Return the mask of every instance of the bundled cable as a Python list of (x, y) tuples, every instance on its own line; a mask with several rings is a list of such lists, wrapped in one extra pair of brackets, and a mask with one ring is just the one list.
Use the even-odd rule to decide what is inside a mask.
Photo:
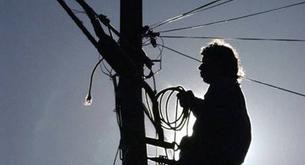
[[(184, 127), (187, 122), (189, 118), (190, 112), (190, 110), (186, 108), (183, 108), (182, 112), (178, 113), (179, 109), (178, 104), (178, 100), (176, 96), (175, 98), (175, 93), (183, 92), (185, 90), (180, 86), (176, 87), (173, 87), (167, 88), (159, 92), (156, 96), (157, 99), (159, 104), (159, 108), (161, 123), (163, 128), (166, 129), (170, 130), (179, 131)], [(171, 119), (169, 112), (170, 107), (169, 103), (174, 103), (175, 105), (175, 110), (174, 119)], [(174, 96), (176, 101), (172, 101)]]

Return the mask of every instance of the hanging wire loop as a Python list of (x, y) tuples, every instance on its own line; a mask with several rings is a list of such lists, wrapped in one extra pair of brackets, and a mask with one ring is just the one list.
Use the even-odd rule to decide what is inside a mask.
[[(185, 124), (189, 118), (190, 112), (191, 111), (187, 108), (183, 108), (182, 112), (178, 115), (178, 98), (173, 94), (175, 93), (177, 94), (178, 93), (186, 91), (180, 86), (177, 87), (172, 87), (162, 90), (158, 93), (157, 93), (156, 97), (158, 101), (159, 105), (160, 116), (162, 127), (166, 129), (176, 131), (180, 131), (183, 127), (184, 129)], [(175, 110), (174, 112), (176, 113), (174, 118), (172, 121), (171, 119), (169, 111), (170, 107), (169, 103), (174, 103), (175, 105)], [(172, 101), (173, 97), (176, 97), (174, 101)]]

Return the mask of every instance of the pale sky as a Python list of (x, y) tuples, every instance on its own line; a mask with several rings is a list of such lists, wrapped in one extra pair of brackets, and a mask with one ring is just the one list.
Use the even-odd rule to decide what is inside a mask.
[[(0, 37), (0, 68), (0, 165), (104, 165), (112, 164), (119, 141), (119, 132), (114, 111), (114, 97), (112, 83), (109, 79), (99, 71), (96, 72), (92, 91), (93, 103), (89, 108), (82, 105), (86, 95), (91, 71), (98, 59), (98, 53), (77, 27), (66, 13), (55, 0), (0, 0)], [(244, 80), (241, 85), (247, 101), (247, 105), (252, 124), (253, 140), (244, 165), (264, 164), (269, 165), (303, 165), (305, 161), (305, 108), (305, 98), (257, 84)], [(228, 41), (237, 49), (247, 76), (251, 78), (296, 91), (305, 93), (305, 78), (304, 74), (305, 66), (305, 46), (303, 42), (243, 41)], [(199, 29), (164, 33), (164, 35), (219, 36), (228, 38), (243, 37), (305, 39), (305, 5), (298, 6), (236, 21), (209, 26)], [(183, 85), (186, 89), (193, 90), (197, 97), (203, 96), (208, 86), (201, 81), (198, 70), (199, 63), (185, 58), (167, 50), (163, 51), (162, 69), (156, 76), (158, 90), (172, 86)], [(283, 6), (302, 1), (290, 0), (236, 0), (225, 5), (195, 15), (170, 24), (159, 27), (155, 31), (207, 23), (212, 21), (239, 16)], [(209, 2), (205, 0), (143, 0), (143, 23), (148, 25), (182, 13)], [(164, 44), (200, 60), (200, 48), (210, 40), (180, 39), (164, 39)], [(119, 0), (88, 0), (87, 2), (98, 12), (107, 15), (113, 25), (119, 29)], [(158, 50), (149, 47), (145, 48), (147, 55), (152, 58), (158, 56)], [(81, 9), (73, 0), (67, 0), (73, 9)], [(84, 14), (78, 14), (85, 24), (90, 27)]]

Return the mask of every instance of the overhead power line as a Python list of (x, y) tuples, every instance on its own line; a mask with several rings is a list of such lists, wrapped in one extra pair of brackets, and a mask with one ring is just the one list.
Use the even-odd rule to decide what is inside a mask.
[[(185, 18), (189, 16), (191, 16), (199, 12), (205, 11), (212, 8), (228, 3), (234, 0), (229, 0), (222, 2), (218, 4), (216, 4), (215, 3), (219, 2), (220, 1), (222, 0), (216, 0), (211, 2), (196, 8), (184, 13), (174, 17), (169, 18), (163, 21), (161, 21), (158, 23), (157, 23), (150, 25), (151, 29), (153, 29), (166, 24), (174, 22), (181, 19)], [(213, 5), (211, 4), (215, 4)]]
[(177, 36), (167, 35), (161, 35), (160, 37), (164, 38), (175, 39), (215, 39), (232, 40), (237, 40), (254, 41), (270, 41), (287, 42), (305, 42), (305, 39), (297, 39), (279, 38), (261, 38), (245, 37), (227, 38), (215, 36), (187, 36), (181, 35)]
[[(284, 88), (274, 85), (260, 81), (250, 78), (246, 77), (244, 77), (246, 80), (256, 83), (263, 85), (279, 90), (290, 93), (296, 95), (300, 96), (305, 97), (305, 94), (291, 90)], [(168, 47), (164, 45), (159, 45), (165, 48), (182, 56), (192, 60), (195, 61), (202, 63), (201, 62), (201, 61), (193, 57), (191, 57), (191, 56), (176, 50), (172, 48)]]
[(298, 95), (304, 97), (305, 97), (305, 94), (304, 94), (297, 92), (287, 89), (280, 87), (270, 84), (260, 81), (249, 78), (245, 78), (246, 80), (257, 83), (263, 85), (276, 89), (280, 90), (293, 94)]
[(164, 33), (176, 31), (186, 30), (190, 29), (194, 29), (201, 28), (206, 26), (213, 25), (221, 23), (226, 23), (232, 21), (234, 21), (246, 18), (255, 16), (272, 12), (279, 10), (285, 9), (288, 8), (305, 4), (305, 1), (301, 1), (303, 2), (295, 3), (288, 5), (272, 9), (262, 11), (249, 14), (232, 18), (220, 20), (207, 23), (198, 25), (184, 27), (171, 29), (167, 30), (159, 31), (159, 33)]
[(158, 44), (160, 46), (171, 51), (176, 53), (180, 55), (193, 60), (198, 62), (202, 62), (200, 60), (193, 57), (189, 55), (185, 54), (181, 52), (171, 48), (164, 45)]

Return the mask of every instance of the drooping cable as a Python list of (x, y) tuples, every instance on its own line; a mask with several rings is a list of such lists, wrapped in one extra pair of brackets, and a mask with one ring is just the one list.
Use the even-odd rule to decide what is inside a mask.
[(166, 30), (159, 31), (159, 33), (165, 33), (169, 32), (185, 30), (201, 28), (206, 26), (213, 25), (221, 23), (226, 23), (231, 21), (235, 21), (238, 20), (255, 16), (272, 12), (279, 10), (280, 10), (284, 9), (301, 5), (305, 4), (305, 1), (301, 1), (303, 2), (295, 3), (288, 5), (272, 9), (262, 11), (253, 13), (240, 16), (232, 18), (220, 20), (207, 23), (198, 25), (190, 26), (185, 27), (177, 28)]
[(91, 93), (92, 85), (94, 74), (96, 69), (99, 65), (104, 59), (103, 58), (99, 60), (96, 64), (93, 70), (92, 71), (90, 78), (90, 81), (89, 86), (88, 93), (85, 99), (84, 105), (86, 106), (90, 106), (92, 103), (92, 98)]
[(287, 42), (305, 42), (305, 39), (298, 39), (280, 38), (261, 38), (247, 37), (243, 37), (227, 38), (215, 36), (190, 36), (178, 35), (180, 36), (174, 35), (176, 36), (168, 35), (161, 35), (160, 37), (164, 38), (175, 39), (214, 39), (231, 40), (236, 40), (253, 41), (270, 41)]
[(176, 50), (164, 45), (158, 44), (159, 45), (167, 49), (180, 55), (193, 60), (198, 62), (202, 62), (200, 60), (195, 58), (191, 56)]
[(251, 82), (253, 82), (263, 85), (276, 89), (290, 93), (296, 95), (300, 96), (305, 97), (305, 94), (297, 92), (287, 89), (280, 87), (270, 84), (260, 81), (245, 77), (245, 79)]

